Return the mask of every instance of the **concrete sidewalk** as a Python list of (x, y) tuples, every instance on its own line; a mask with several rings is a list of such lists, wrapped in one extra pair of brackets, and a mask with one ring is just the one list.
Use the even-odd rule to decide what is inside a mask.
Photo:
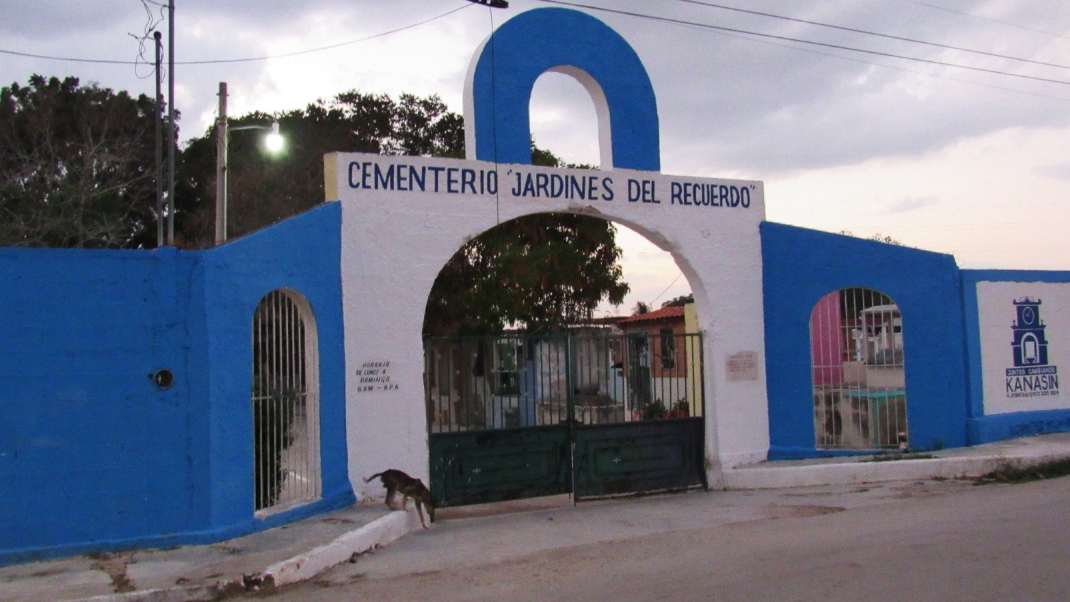
[(1008, 440), (977, 446), (916, 453), (844, 457), (832, 459), (815, 459), (758, 463), (725, 471), (725, 485), (727, 489), (755, 489), (814, 486), (821, 485), (884, 482), (915, 479), (973, 477), (989, 473), (1007, 464), (1036, 463), (1057, 459), (1070, 458), (1070, 432)]
[[(730, 491), (589, 502), (574, 506), (568, 496), (438, 511), (439, 523), (423, 533), (416, 512), (390, 512), (381, 503), (371, 507), (356, 506), (219, 544), (79, 557), (0, 568), (0, 602), (52, 602), (69, 600), (170, 602), (217, 599), (240, 592), (269, 588), (310, 579), (345, 579), (348, 569), (344, 567), (321, 577), (326, 570), (416, 531), (422, 532), (386, 554), (363, 556), (351, 569), (376, 578), (449, 568), (448, 563), (485, 563), (486, 542), (494, 539), (496, 557), (516, 556), (566, 541), (574, 545), (653, 533), (811, 512), (818, 513), (881, 503), (907, 495), (926, 495), (927, 490), (970, 486), (956, 477), (977, 477), (1009, 463), (1031, 463), (1070, 457), (1070, 433), (1006, 441), (982, 446), (909, 455), (905, 459), (878, 461), (862, 458), (767, 462), (725, 472)], [(520, 510), (543, 510), (493, 518), (465, 519)], [(862, 488), (858, 483), (886, 483)]]
[(327, 514), (216, 544), (89, 555), (0, 568), (0, 602), (55, 602), (73, 600), (91, 600), (95, 602), (175, 602), (215, 600), (236, 593), (275, 587), (304, 580), (367, 551), (387, 544), (421, 527), (415, 512), (392, 512), (380, 503), (370, 507), (355, 505)]

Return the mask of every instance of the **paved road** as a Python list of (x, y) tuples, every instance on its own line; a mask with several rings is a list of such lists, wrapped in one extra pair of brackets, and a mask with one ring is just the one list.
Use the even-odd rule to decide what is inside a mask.
[(575, 600), (602, 602), (721, 600), (831, 601), (1070, 600), (1070, 477), (1040, 483), (975, 487), (960, 482), (928, 483), (798, 491), (716, 493), (622, 501), (515, 515), (441, 522), (373, 555), (333, 569), (317, 580), (275, 593), (270, 597), (281, 601), (416, 600), (538, 601)]

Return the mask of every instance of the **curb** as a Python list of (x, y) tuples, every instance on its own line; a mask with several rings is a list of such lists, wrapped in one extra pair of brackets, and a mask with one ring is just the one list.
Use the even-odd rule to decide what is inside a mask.
[(390, 543), (421, 527), (422, 527), (413, 508), (405, 512), (392, 512), (360, 528), (342, 535), (330, 543), (313, 549), (308, 552), (270, 566), (261, 575), (266, 587), (277, 587), (307, 580), (334, 566), (353, 559), (363, 553)]
[(286, 560), (273, 564), (260, 573), (249, 574), (222, 580), (212, 585), (180, 587), (145, 590), (114, 594), (108, 594), (73, 600), (66, 602), (210, 602), (228, 596), (251, 591), (266, 590), (311, 579), (333, 566), (349, 561), (366, 552), (393, 542), (422, 526), (414, 508), (404, 512), (392, 512), (354, 530), (340, 536), (333, 541)]
[(996, 470), (1009, 463), (1016, 465), (1045, 462), (1070, 457), (1070, 448), (1041, 454), (1011, 454), (976, 457), (928, 458), (856, 462), (837, 464), (819, 464), (807, 466), (770, 466), (762, 465), (734, 468), (724, 472), (725, 489), (737, 490), (784, 488), (870, 483), (922, 479), (933, 479), (976, 478)]

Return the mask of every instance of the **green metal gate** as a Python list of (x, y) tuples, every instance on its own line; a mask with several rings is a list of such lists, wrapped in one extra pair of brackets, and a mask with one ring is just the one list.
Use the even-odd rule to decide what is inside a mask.
[(648, 334), (610, 335), (588, 332), (566, 336), (536, 337), (517, 335), (471, 338), (429, 338), (425, 340), (425, 376), (432, 494), (442, 507), (569, 493), (577, 499), (704, 486), (704, 409), (701, 334)]

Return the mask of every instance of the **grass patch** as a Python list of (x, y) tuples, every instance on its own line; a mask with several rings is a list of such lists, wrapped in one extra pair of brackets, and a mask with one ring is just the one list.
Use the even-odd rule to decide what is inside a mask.
[(1021, 483), (1070, 476), (1070, 458), (1063, 458), (1034, 464), (1018, 465), (1010, 462), (1006, 462), (995, 470), (979, 477), (974, 480), (975, 485), (981, 485), (995, 483)]

